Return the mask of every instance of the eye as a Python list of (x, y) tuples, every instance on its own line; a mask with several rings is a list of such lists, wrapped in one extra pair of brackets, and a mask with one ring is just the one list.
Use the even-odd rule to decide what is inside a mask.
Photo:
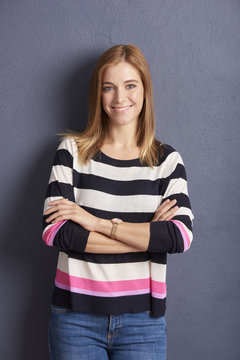
[(132, 89), (136, 87), (136, 85), (134, 84), (128, 84), (127, 87), (128, 89)]
[(113, 89), (113, 87), (111, 86), (105, 86), (107, 87), (103, 87), (103, 91), (106, 92), (107, 92)]

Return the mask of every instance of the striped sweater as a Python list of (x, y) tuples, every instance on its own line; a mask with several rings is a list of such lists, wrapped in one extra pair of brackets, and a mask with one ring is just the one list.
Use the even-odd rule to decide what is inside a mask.
[[(76, 144), (72, 138), (62, 140), (56, 152), (48, 186), (44, 206), (44, 211), (48, 209), (48, 202), (64, 197), (78, 204), (87, 211), (100, 218), (110, 219), (117, 217), (127, 222), (150, 222), (150, 237), (148, 250), (144, 252), (117, 254), (94, 254), (85, 252), (89, 232), (73, 221), (61, 221), (56, 224), (50, 224), (46, 223), (47, 216), (43, 216), (43, 240), (49, 246), (56, 246), (59, 250), (59, 254), (55, 280), (55, 286), (52, 300), (53, 304), (69, 308), (78, 311), (103, 314), (109, 314), (132, 313), (150, 310), (153, 316), (164, 316), (166, 305), (166, 283), (167, 253), (176, 253), (183, 252), (189, 249), (192, 239), (192, 224), (193, 216), (188, 195), (186, 174), (182, 159), (178, 152), (168, 145), (163, 145), (163, 155), (159, 160), (158, 165), (152, 168), (140, 163), (140, 159), (126, 160), (120, 160), (111, 158), (100, 151), (87, 165), (79, 164)], [(176, 199), (179, 207), (173, 219), (169, 221), (163, 221), (151, 222), (157, 208), (166, 199)]]

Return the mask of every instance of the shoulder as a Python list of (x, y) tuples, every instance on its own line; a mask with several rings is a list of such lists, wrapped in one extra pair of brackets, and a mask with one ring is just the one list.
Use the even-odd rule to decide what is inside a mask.
[(163, 164), (164, 163), (166, 164), (179, 163), (183, 164), (183, 162), (182, 158), (180, 154), (175, 148), (170, 145), (165, 143), (161, 143), (160, 147), (159, 158), (159, 165)]
[(73, 167), (74, 158), (78, 156), (78, 153), (76, 144), (73, 138), (68, 137), (64, 137), (61, 141), (57, 148), (53, 162), (53, 165), (62, 165), (68, 167)]
[(73, 157), (75, 157), (76, 156), (78, 152), (76, 143), (74, 139), (75, 138), (68, 136), (70, 137), (64, 137), (61, 141), (57, 149), (57, 151), (62, 151), (60, 150), (67, 152)]
[(159, 167), (158, 167), (161, 174), (163, 178), (182, 178), (186, 179), (186, 173), (184, 163), (182, 158), (179, 152), (169, 144), (162, 144), (162, 156), (160, 159)]

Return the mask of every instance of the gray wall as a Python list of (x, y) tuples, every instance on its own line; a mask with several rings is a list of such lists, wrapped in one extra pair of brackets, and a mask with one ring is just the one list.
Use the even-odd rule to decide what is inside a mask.
[(53, 287), (57, 255), (57, 251), (44, 245), (41, 239), (41, 220), (43, 201), (52, 161), (57, 145), (55, 134), (68, 128), (79, 130), (85, 128), (87, 113), (87, 92), (90, 75), (97, 57), (109, 47), (121, 43), (133, 43), (140, 47), (149, 62), (154, 83), (158, 138), (174, 146), (181, 153), (187, 169), (190, 196), (195, 216), (194, 232), (195, 236), (190, 252), (179, 255), (170, 255), (168, 262), (168, 297), (167, 308), (168, 360), (209, 360), (214, 358), (219, 360), (240, 359), (239, 335), (240, 331), (240, 284), (239, 267), (240, 243), (238, 226), (239, 216), (239, 130), (240, 92), (240, 2), (236, 0), (95, 0), (43, 1), (27, 0), (1, 0), (0, 6), (1, 62), (0, 94), (1, 104), (1, 243), (0, 260), (1, 294), (0, 350), (2, 360), (47, 360), (47, 331), (50, 301)]

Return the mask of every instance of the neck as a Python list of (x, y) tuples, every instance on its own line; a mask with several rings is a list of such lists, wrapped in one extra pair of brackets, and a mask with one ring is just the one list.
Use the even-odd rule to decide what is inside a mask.
[(137, 147), (136, 128), (135, 123), (134, 126), (131, 124), (127, 124), (129, 125), (113, 126), (109, 127), (108, 131), (106, 135), (104, 143), (106, 144), (110, 144), (117, 147), (122, 148), (128, 148)]

